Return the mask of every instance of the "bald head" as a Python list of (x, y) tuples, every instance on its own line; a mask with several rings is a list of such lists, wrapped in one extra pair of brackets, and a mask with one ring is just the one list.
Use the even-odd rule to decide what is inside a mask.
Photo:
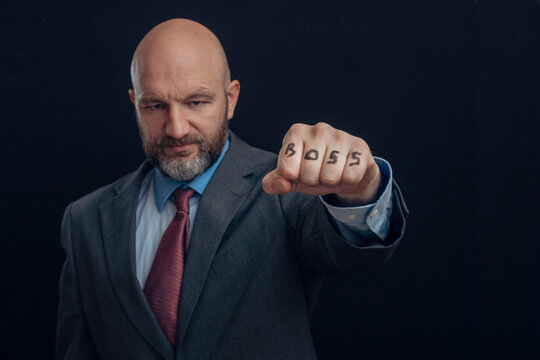
[(169, 78), (177, 75), (195, 73), (194, 70), (205, 70), (209, 76), (219, 76), (225, 87), (230, 83), (230, 72), (226, 56), (222, 46), (217, 37), (206, 27), (196, 22), (186, 19), (171, 19), (158, 25), (148, 32), (136, 48), (131, 65), (131, 77), (134, 89), (137, 90), (145, 79), (152, 78)]
[(145, 152), (150, 162), (168, 176), (179, 181), (190, 181), (202, 173), (217, 160), (228, 138), (228, 121), (233, 118), (240, 90), (239, 80), (231, 80), (226, 57), (220, 42), (212, 32), (202, 25), (188, 19), (173, 19), (160, 24), (151, 30), (138, 45), (134, 54), (131, 67), (131, 73), (133, 88), (129, 90), (129, 97), (135, 108), (136, 116)]

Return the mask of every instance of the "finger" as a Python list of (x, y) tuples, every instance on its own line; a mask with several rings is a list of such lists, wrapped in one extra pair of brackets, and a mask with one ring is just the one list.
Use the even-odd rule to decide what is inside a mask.
[(291, 181), (296, 181), (299, 179), (300, 169), (300, 165), (302, 160), (303, 148), (303, 143), (300, 137), (290, 132), (289, 131), (285, 136), (283, 140), (283, 145), (280, 151), (276, 171), (283, 177)]
[(265, 192), (271, 194), (284, 194), (290, 192), (292, 189), (292, 183), (279, 174), (276, 169), (266, 174), (262, 181), (262, 186)]
[(326, 149), (325, 143), (310, 143), (304, 144), (304, 150), (300, 167), (300, 174), (299, 178), (301, 183), (310, 186), (315, 186), (320, 184), (319, 181), (321, 168)]
[(316, 186), (312, 186), (300, 183), (292, 183), (292, 191), (294, 191), (300, 193), (318, 196), (319, 195), (325, 195), (333, 193), (337, 192), (335, 187), (331, 187), (320, 185)]
[(348, 189), (351, 190), (357, 188), (362, 180), (366, 170), (368, 164), (368, 160), (371, 155), (359, 147), (353, 147), (349, 153), (347, 157), (346, 164), (345, 162), (341, 182), (341, 187), (346, 190)]
[(326, 153), (322, 162), (319, 181), (323, 185), (332, 187), (333, 186), (338, 186), (342, 180), (342, 176), (347, 159), (348, 151), (337, 144), (327, 145)]

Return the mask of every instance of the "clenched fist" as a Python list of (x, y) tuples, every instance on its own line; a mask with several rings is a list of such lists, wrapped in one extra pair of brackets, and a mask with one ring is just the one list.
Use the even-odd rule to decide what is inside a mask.
[(292, 191), (314, 195), (336, 194), (338, 205), (350, 206), (366, 204), (374, 201), (381, 181), (381, 177), (378, 165), (374, 161), (367, 143), (362, 139), (336, 129), (325, 123), (319, 123), (313, 126), (298, 123), (291, 126), (284, 138), (276, 169), (270, 172), (263, 178), (262, 183), (265, 192), (272, 194), (283, 194)]

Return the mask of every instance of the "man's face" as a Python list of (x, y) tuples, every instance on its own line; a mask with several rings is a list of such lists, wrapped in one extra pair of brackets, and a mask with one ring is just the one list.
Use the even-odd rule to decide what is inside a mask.
[[(162, 131), (163, 127), (153, 126), (164, 120), (158, 119), (159, 114), (154, 114), (144, 117), (144, 112), (158, 113), (161, 106), (155, 103), (142, 111), (137, 110), (136, 115), (144, 150), (149, 161), (164, 174), (176, 180), (189, 182), (209, 168), (218, 158), (226, 141), (228, 132), (228, 120), (224, 111), (215, 122), (215, 127), (209, 127), (205, 133), (195, 129), (178, 138), (168, 135), (166, 130)], [(204, 104), (194, 101), (192, 106), (200, 107)]]
[(166, 175), (176, 180), (189, 182), (210, 167), (218, 158), (226, 141), (228, 133), (228, 121), (233, 115), (228, 99), (236, 102), (236, 97), (231, 98), (231, 88), (236, 86), (234, 81), (225, 88), (222, 73), (213, 68), (211, 62), (195, 62), (184, 59), (180, 65), (176, 63), (154, 66), (147, 64), (138, 81), (134, 82), (134, 89), (130, 91), (130, 97), (135, 105), (137, 120), (145, 152), (149, 160)]

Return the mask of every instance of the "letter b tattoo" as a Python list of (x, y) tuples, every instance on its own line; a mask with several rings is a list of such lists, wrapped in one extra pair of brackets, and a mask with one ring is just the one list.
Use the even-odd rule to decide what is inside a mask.
[(285, 151), (285, 155), (286, 157), (290, 157), (294, 155), (296, 152), (296, 150), (294, 150), (294, 143), (289, 143)]

